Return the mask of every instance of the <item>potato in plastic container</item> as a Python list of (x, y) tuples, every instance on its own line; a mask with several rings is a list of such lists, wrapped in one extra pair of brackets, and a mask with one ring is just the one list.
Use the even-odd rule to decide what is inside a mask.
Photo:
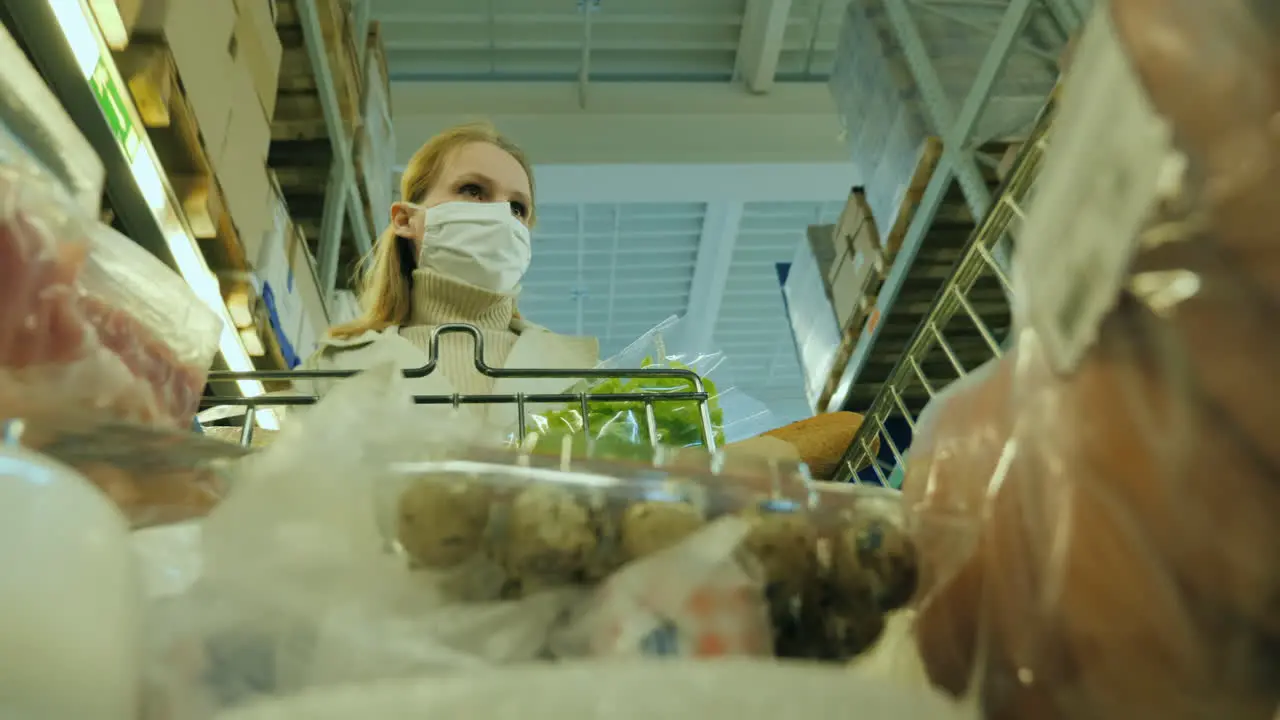
[(915, 447), (904, 488), (928, 578), (918, 603), (916, 637), (931, 680), (953, 693), (974, 697), (991, 719), (1105, 720), (1153, 717), (1182, 720), (1273, 720), (1280, 701), (1280, 525), (1280, 444), (1274, 440), (1280, 397), (1269, 380), (1280, 361), (1280, 206), (1274, 199), (1280, 180), (1280, 14), (1264, 0), (1115, 0), (1100, 4), (1079, 44), (1014, 265), (1016, 342), (995, 367), (937, 409), (931, 441)]
[(551, 587), (592, 584), (623, 565), (673, 545), (716, 518), (780, 504), (800, 511), (808, 498), (807, 478), (801, 464), (738, 459), (731, 473), (720, 466), (716, 457), (698, 449), (659, 449), (662, 465), (601, 461), (507, 451), (458, 448), (437, 449), (439, 459), (395, 463), (390, 487), (396, 494), (395, 538), (412, 564), (425, 570), (452, 572), (461, 568), (489, 568), (501, 571), (503, 595), (520, 596)]
[(198, 300), (180, 277), (131, 241), (83, 214), (68, 194), (49, 177), (14, 163), (0, 165), (0, 336), (0, 415), (14, 417), (51, 409), (97, 412), (104, 418), (187, 428), (198, 404), (208, 368), (216, 352), (221, 325), (219, 318)]
[[(188, 591), (158, 601), (153, 613), (150, 695), (161, 708), (196, 701), (197, 708), (161, 717), (200, 718), (203, 712), (314, 686), (589, 656), (676, 657), (778, 653), (774, 609), (801, 602), (822, 577), (821, 541), (870, 512), (893, 516), (890, 495), (821, 503), (798, 463), (722, 464), (725, 458), (697, 449), (661, 450), (659, 465), (547, 456), (473, 444), (486, 430), (452, 423), (424, 426), (398, 371), (387, 365), (340, 384), (304, 416), (285, 426), (272, 446), (248, 455), (231, 470), (231, 491), (201, 525), (200, 577)], [(609, 625), (629, 628), (626, 634), (611, 636)], [(635, 589), (666, 590), (648, 598)], [(867, 536), (882, 537), (869, 522)], [(844, 659), (835, 653), (809, 659)], [(731, 616), (713, 610), (734, 607)]]

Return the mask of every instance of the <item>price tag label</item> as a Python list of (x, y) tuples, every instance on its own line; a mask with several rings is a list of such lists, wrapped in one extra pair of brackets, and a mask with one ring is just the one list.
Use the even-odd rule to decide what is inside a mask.
[(1139, 234), (1156, 203), (1166, 165), (1176, 157), (1171, 141), (1171, 128), (1155, 111), (1123, 49), (1105, 6), (1095, 13), (1082, 38), (1049, 139), (1050, 147), (1028, 214), (1016, 269), (1025, 317), (1040, 336), (1057, 370), (1070, 371), (1096, 338), (1099, 323), (1115, 304), (1139, 242)]

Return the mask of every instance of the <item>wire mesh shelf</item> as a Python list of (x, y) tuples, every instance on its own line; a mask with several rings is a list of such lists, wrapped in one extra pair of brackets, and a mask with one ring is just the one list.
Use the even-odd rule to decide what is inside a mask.
[[(644, 392), (598, 394), (588, 391), (541, 394), (463, 394), (414, 396), (414, 403), (426, 405), (448, 405), (455, 408), (465, 405), (515, 405), (517, 413), (517, 438), (526, 436), (526, 408), (529, 403), (575, 403), (582, 414), (582, 432), (589, 437), (591, 432), (589, 413), (592, 403), (636, 403), (642, 405), (649, 445), (657, 447), (660, 439), (656, 428), (655, 403), (696, 402), (703, 444), (708, 452), (717, 450), (709, 406), (709, 396), (702, 378), (690, 369), (654, 367), (634, 369), (535, 369), (490, 367), (484, 360), (484, 340), (481, 331), (473, 325), (457, 323), (437, 326), (429, 338), (427, 361), (423, 366), (402, 370), (403, 376), (408, 379), (424, 378), (438, 370), (440, 337), (449, 334), (464, 334), (472, 337), (475, 369), (488, 378), (591, 380), (616, 379), (672, 379), (686, 382), (691, 390), (680, 392)], [(297, 393), (249, 397), (207, 396), (201, 399), (201, 407), (234, 406), (247, 408), (240, 441), (246, 447), (252, 443), (255, 424), (249, 420), (253, 410), (264, 407), (312, 405), (319, 401), (319, 396)], [(345, 379), (359, 373), (352, 370), (291, 370), (287, 371), (212, 372), (207, 380), (212, 384), (242, 380), (281, 381), (331, 379)]]
[[(1003, 355), (1002, 341), (1007, 328), (993, 327), (971, 295), (978, 281), (993, 278), (1012, 297), (1012, 287), (1008, 275), (996, 258), (995, 248), (1008, 237), (1010, 246), (1016, 248), (1019, 229), (1025, 217), (1024, 209), (1031, 199), (1045, 153), (1056, 102), (1051, 97), (1021, 149), (995, 202), (979, 224), (898, 362), (866, 412), (865, 419), (843, 456), (835, 479), (842, 482), (860, 482), (858, 468), (869, 467), (881, 484), (889, 485), (893, 468), (901, 467), (908, 447), (895, 442), (886, 423), (900, 417), (913, 435), (917, 427), (919, 404), (912, 399), (921, 394), (930, 400), (951, 383), (966, 376), (971, 369), (964, 366), (949, 335), (973, 334), (975, 330), (991, 359)], [(879, 447), (889, 449), (892, 462), (878, 458), (876, 438), (880, 438)], [(939, 354), (946, 359), (939, 363), (925, 362)], [(936, 371), (929, 375), (926, 366)]]

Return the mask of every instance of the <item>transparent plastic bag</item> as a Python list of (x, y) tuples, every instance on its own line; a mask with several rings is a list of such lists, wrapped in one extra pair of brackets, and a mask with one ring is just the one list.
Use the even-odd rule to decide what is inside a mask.
[(1273, 3), (1251, 0), (1114, 0), (1099, 5), (1074, 57), (1045, 164), (1015, 259), (1015, 340), (1004, 356), (937, 407), (926, 437), (917, 439), (904, 484), (909, 516), (925, 569), (914, 632), (932, 682), (976, 699), (988, 719), (1115, 720), (1134, 718), (1273, 720), (1280, 704), (1280, 618), (1274, 601), (1280, 594), (1280, 484), (1276, 483), (1280, 448), (1273, 438), (1280, 405), (1268, 381), (1280, 359), (1276, 298), (1280, 284), (1275, 189), (1280, 179), (1280, 137), (1274, 130), (1280, 107), (1280, 19)]
[[(575, 403), (562, 410), (532, 414), (526, 422), (527, 434), (521, 444), (541, 452), (559, 453), (565, 437), (571, 438), (576, 455), (586, 455), (588, 443), (583, 431), (585, 426), (591, 439), (590, 453), (592, 457), (649, 459), (652, 441), (667, 447), (701, 447), (705, 441), (699, 405), (696, 401), (657, 401), (652, 404), (654, 427), (650, 429), (645, 404), (640, 401), (593, 401), (589, 403), (585, 424), (581, 406)], [(769, 409), (724, 382), (724, 354), (704, 347), (706, 339), (693, 337), (683, 320), (674, 315), (646, 333), (621, 352), (599, 365), (607, 369), (667, 369), (690, 370), (701, 376), (708, 397), (707, 408), (716, 446), (755, 436), (776, 426)], [(584, 388), (591, 395), (695, 392), (691, 382), (682, 378), (637, 377), (596, 381)]]
[[(868, 646), (890, 606), (885, 580), (900, 563), (884, 554), (900, 546), (884, 541), (901, 523), (895, 496), (868, 494), (857, 488), (812, 486), (799, 463), (725, 458), (697, 448), (661, 451), (658, 465), (532, 454), (484, 444), (485, 428), (450, 425), (424, 437), (402, 377), (389, 365), (344, 382), (279, 434), (277, 442), (238, 461), (228, 474), (231, 491), (201, 524), (200, 553), (168, 574), (197, 579), (186, 591), (165, 591), (151, 609), (149, 694), (156, 717), (192, 720), (265, 696), (281, 696), (309, 687), (576, 657), (593, 648), (556, 643), (590, 607), (611, 607), (614, 620), (627, 616), (626, 606), (601, 601), (658, 568), (679, 568), (684, 580), (721, 584), (721, 577), (768, 606), (770, 652), (821, 660), (842, 660)], [(857, 646), (849, 644), (848, 611), (865, 620)], [(858, 587), (858, 604), (843, 606), (833, 589)], [(728, 540), (715, 534), (719, 519), (746, 530)]]
[(116, 503), (134, 528), (162, 525), (202, 517), (224, 497), (228, 489), (227, 468), (246, 452), (238, 446), (217, 441), (186, 431), (115, 422), (74, 410), (43, 408), (23, 414), (21, 443), (76, 469)]
[(717, 520), (696, 533), (620, 569), (601, 584), (587, 610), (557, 639), (560, 646), (577, 646), (575, 654), (606, 658), (768, 656), (773, 653), (773, 634), (768, 606), (764, 595), (764, 570), (755, 562), (742, 558), (740, 550), (752, 531), (751, 522), (731, 517)]
[(741, 659), (727, 659), (715, 662), (680, 660), (661, 663), (630, 662), (572, 663), (554, 667), (520, 667), (480, 674), (324, 688), (226, 713), (218, 720), (346, 720), (360, 715), (388, 720), (423, 717), (480, 718), (487, 720), (623, 720), (733, 718), (740, 720), (774, 720), (795, 715), (810, 720), (846, 720), (853, 714), (865, 720), (970, 720), (972, 713), (942, 697), (915, 689), (905, 690), (878, 677), (863, 678), (848, 669)]
[(218, 317), (202, 305), (174, 273), (129, 240), (84, 215), (65, 191), (49, 178), (14, 165), (0, 166), (0, 325), (0, 415), (16, 417), (51, 408), (100, 413), (105, 418), (189, 428), (222, 329)]

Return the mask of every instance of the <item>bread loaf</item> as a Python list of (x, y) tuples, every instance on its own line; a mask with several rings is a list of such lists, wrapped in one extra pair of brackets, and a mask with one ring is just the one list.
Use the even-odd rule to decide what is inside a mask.
[[(795, 447), (801, 459), (808, 465), (810, 472), (815, 479), (823, 480), (832, 478), (838, 470), (840, 461), (863, 422), (863, 416), (857, 413), (844, 411), (821, 414), (769, 431), (765, 435), (783, 440)], [(870, 442), (873, 452), (879, 452), (879, 437)]]

